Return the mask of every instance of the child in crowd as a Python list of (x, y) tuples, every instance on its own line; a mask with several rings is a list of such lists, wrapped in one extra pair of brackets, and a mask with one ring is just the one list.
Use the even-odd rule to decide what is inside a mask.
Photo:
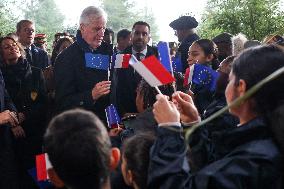
[(111, 148), (111, 144), (105, 127), (98, 117), (92, 113), (84, 110), (74, 109), (62, 113), (53, 118), (45, 134), (44, 143), (45, 148), (52, 166), (52, 169), (48, 170), (49, 177), (58, 189), (64, 186), (71, 189), (110, 189), (110, 184), (109, 176), (111, 170), (115, 169), (120, 159), (120, 151), (116, 148)]
[(138, 134), (133, 136), (127, 139), (124, 143), (122, 153), (122, 161), (121, 168), (125, 183), (130, 186), (131, 186), (135, 189), (143, 189), (147, 188), (147, 180), (149, 161), (149, 155), (150, 149), (154, 142), (155, 138), (152, 134), (146, 133), (142, 134)]
[[(213, 89), (215, 84), (214, 80), (215, 80), (212, 74), (219, 66), (218, 55), (217, 47), (215, 43), (210, 40), (206, 39), (201, 39), (194, 42), (190, 47), (188, 53), (188, 57), (187, 61), (190, 68), (185, 72), (194, 77), (191, 82), (190, 89), (194, 95), (194, 101), (197, 107), (198, 111), (202, 114), (206, 107), (211, 103), (213, 99), (214, 89)], [(204, 67), (198, 66), (201, 68), (199, 72), (194, 64), (200, 64)], [(213, 82), (213, 84), (209, 83)]]
[[(257, 92), (241, 103), (235, 106), (230, 108), (230, 113), (239, 118), (240, 122), (236, 127), (229, 128), (211, 137), (207, 144), (208, 152), (212, 153), (212, 159), (201, 169), (193, 173), (187, 161), (186, 155), (188, 150), (184, 140), (179, 133), (180, 119), (189, 125), (199, 120), (199, 114), (190, 96), (184, 93), (176, 93), (173, 97), (174, 101), (178, 104), (178, 108), (164, 96), (158, 95), (153, 111), (155, 118), (159, 124), (158, 137), (151, 150), (148, 180), (148, 188), (186, 188), (190, 189), (221, 188), (227, 189), (240, 188), (262, 189), (263, 188), (282, 188), (283, 178), (283, 152), (284, 148), (283, 137), (283, 112), (284, 90), (284, 76), (283, 74), (262, 86)], [(262, 80), (278, 70), (284, 67), (284, 54), (282, 50), (274, 46), (263, 46), (246, 50), (237, 57), (234, 61), (225, 93), (227, 103), (231, 103), (238, 98), (244, 96), (246, 92)]]
[(212, 41), (208, 39), (201, 39), (194, 42), (193, 43), (190, 47), (188, 53), (188, 59), (187, 59), (189, 66), (194, 64), (196, 63), (210, 66), (215, 70), (219, 67), (218, 52), (218, 50), (216, 44)]

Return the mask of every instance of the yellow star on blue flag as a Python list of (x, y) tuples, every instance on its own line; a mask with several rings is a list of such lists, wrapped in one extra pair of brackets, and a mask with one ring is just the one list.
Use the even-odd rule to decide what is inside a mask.
[(108, 55), (98, 54), (89, 53), (85, 53), (86, 68), (87, 67), (96, 69), (107, 70), (109, 69), (109, 57)]

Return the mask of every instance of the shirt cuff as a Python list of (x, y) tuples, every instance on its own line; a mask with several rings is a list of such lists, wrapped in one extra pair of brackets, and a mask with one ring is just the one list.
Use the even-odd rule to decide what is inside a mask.
[(179, 122), (165, 122), (167, 123), (162, 123), (158, 124), (159, 127), (168, 126), (176, 126), (181, 127), (181, 123)]
[(199, 115), (198, 118), (196, 121), (188, 122), (181, 122), (183, 126), (188, 127), (192, 126), (193, 125), (201, 122), (201, 118)]

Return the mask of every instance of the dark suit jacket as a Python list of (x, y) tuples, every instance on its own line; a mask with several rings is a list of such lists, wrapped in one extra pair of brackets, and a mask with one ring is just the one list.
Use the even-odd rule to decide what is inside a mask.
[[(120, 115), (122, 115), (126, 113), (133, 113), (137, 112), (135, 100), (136, 98), (136, 89), (141, 79), (141, 76), (136, 72), (134, 70), (130, 65), (128, 68), (124, 69), (115, 69), (113, 75), (112, 81), (111, 100), (113, 104), (115, 104), (118, 109)], [(158, 55), (157, 50), (156, 48), (149, 46), (147, 46), (147, 52), (146, 57), (153, 55), (157, 56)], [(123, 54), (132, 54), (132, 46), (129, 46), (124, 52)]]
[(50, 64), (47, 52), (46, 52), (43, 50), (39, 48), (32, 44), (31, 47), (32, 57), (32, 61), (31, 65), (38, 68), (43, 69), (49, 66)]

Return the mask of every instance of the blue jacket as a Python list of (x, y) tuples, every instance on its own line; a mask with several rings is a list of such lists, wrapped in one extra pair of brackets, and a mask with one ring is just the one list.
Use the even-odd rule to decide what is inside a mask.
[(282, 187), (282, 174), (283, 170), (281, 154), (273, 139), (266, 123), (261, 118), (257, 118), (240, 127), (231, 128), (215, 134), (212, 138), (211, 144), (212, 152), (215, 159), (197, 172), (192, 172), (187, 160), (186, 154), (188, 150), (180, 132), (176, 132), (166, 128), (159, 128), (159, 135), (157, 140), (151, 150), (150, 159), (150, 164), (148, 178), (148, 188), (161, 188), (165, 189), (169, 188), (181, 189), (179, 188), (196, 189), (223, 189), (231, 189), (242, 188), (259, 189), (272, 188), (276, 189)]

